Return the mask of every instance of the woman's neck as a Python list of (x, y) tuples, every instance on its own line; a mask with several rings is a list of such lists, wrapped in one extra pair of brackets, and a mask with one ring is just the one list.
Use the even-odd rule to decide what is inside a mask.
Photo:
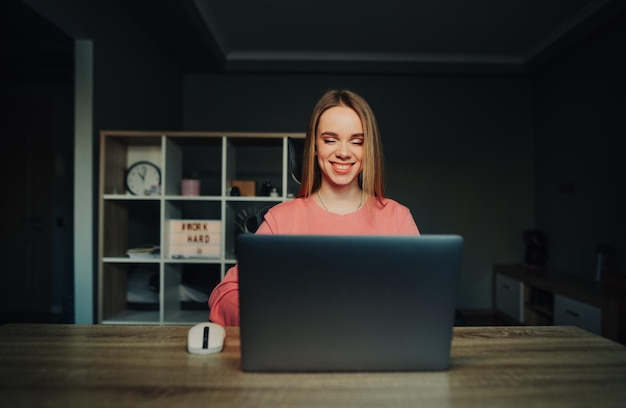
[(363, 206), (364, 200), (363, 193), (360, 187), (355, 187), (343, 189), (334, 189), (322, 185), (320, 189), (314, 194), (314, 199), (320, 207), (329, 212), (342, 215), (358, 211)]

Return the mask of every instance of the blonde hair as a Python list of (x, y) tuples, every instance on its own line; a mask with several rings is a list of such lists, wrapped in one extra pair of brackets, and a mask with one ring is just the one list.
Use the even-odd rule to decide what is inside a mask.
[(327, 109), (338, 106), (344, 106), (353, 109), (359, 117), (363, 126), (364, 138), (364, 151), (363, 166), (359, 181), (364, 194), (376, 196), (380, 203), (384, 197), (384, 170), (382, 142), (374, 114), (369, 105), (360, 95), (348, 90), (332, 90), (326, 92), (317, 103), (311, 115), (305, 139), (302, 172), (302, 178), (298, 197), (308, 197), (321, 187), (321, 172), (315, 156), (315, 145), (319, 121), (321, 116)]

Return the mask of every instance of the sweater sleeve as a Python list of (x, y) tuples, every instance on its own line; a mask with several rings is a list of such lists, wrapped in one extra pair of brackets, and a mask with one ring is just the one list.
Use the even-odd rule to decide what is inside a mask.
[(211, 294), (208, 302), (210, 310), (209, 320), (224, 326), (239, 326), (239, 293), (238, 270), (238, 266), (236, 265), (229, 269), (224, 278), (214, 289)]

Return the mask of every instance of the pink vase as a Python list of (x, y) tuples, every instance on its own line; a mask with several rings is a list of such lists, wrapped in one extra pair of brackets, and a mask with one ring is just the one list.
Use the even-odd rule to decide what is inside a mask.
[(200, 196), (200, 180), (196, 179), (182, 179), (181, 184), (182, 196)]

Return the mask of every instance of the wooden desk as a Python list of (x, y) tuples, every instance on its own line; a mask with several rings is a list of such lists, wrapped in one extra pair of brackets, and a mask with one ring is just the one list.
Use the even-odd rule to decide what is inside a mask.
[(12, 325), (0, 326), (0, 405), (8, 407), (24, 406), (39, 407), (226, 407), (379, 407), (384, 406), (441, 407), (624, 407), (626, 403), (626, 347), (606, 339), (573, 327), (462, 327), (454, 329), (451, 370), (444, 372), (420, 373), (251, 374), (241, 372), (239, 330), (228, 327), (224, 353), (206, 356), (189, 355), (185, 349), (188, 326)]

